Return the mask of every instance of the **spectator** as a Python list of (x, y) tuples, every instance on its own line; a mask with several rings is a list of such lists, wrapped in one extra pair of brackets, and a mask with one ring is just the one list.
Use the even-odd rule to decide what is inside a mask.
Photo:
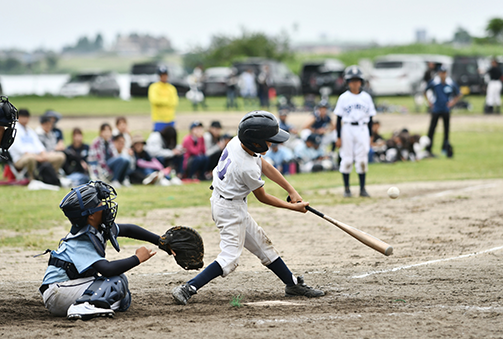
[(204, 133), (204, 138), (206, 151), (206, 155), (208, 158), (208, 171), (212, 171), (217, 165), (222, 152), (226, 145), (225, 141), (222, 137), (222, 127), (220, 121), (212, 121), (209, 128), (207, 132)]
[(207, 173), (208, 169), (208, 157), (206, 156), (205, 141), (203, 136), (204, 132), (202, 123), (198, 121), (194, 121), (190, 126), (190, 133), (184, 139), (182, 145), (185, 150), (183, 168), (187, 178), (190, 179), (194, 179), (197, 173), (197, 179), (202, 180), (209, 180), (209, 177)]
[(500, 112), (501, 101), (502, 77), (502, 71), (499, 66), (497, 60), (493, 58), (491, 62), (491, 67), (488, 71), (489, 81), (487, 87), (486, 102), (485, 109), (485, 113), (488, 114), (494, 113), (499, 114)]
[(294, 150), (294, 154), (297, 161), (299, 165), (299, 172), (304, 173), (315, 172), (323, 170), (325, 165), (327, 168), (325, 169), (332, 169), (330, 164), (322, 161), (326, 159), (328, 160), (322, 147), (320, 147), (321, 143), (321, 136), (317, 134), (311, 134), (304, 143), (299, 143)]
[(89, 145), (83, 143), (83, 135), (80, 128), (74, 128), (72, 132), (72, 142), (65, 151), (66, 159), (63, 169), (68, 179), (72, 181), (72, 186), (77, 186), (85, 183), (89, 181), (87, 158), (89, 154)]
[(258, 94), (261, 108), (269, 109), (269, 90), (271, 86), (272, 82), (269, 67), (268, 65), (263, 65), (261, 71), (258, 76), (257, 80), (258, 86)]
[(131, 143), (132, 140), (130, 132), (128, 126), (127, 120), (125, 117), (121, 116), (116, 118), (116, 126), (112, 131), (112, 135), (115, 136), (121, 134), (124, 138), (124, 147), (127, 151), (128, 150), (130, 149), (132, 144)]
[(240, 93), (244, 100), (245, 105), (254, 105), (257, 94), (256, 77), (251, 68), (243, 72), (240, 77), (239, 82)]
[(132, 139), (132, 148), (134, 156), (134, 168), (130, 175), (131, 182), (134, 184), (145, 184), (143, 185), (155, 184), (164, 186), (168, 186), (172, 183), (166, 178), (166, 174), (169, 174), (169, 167), (167, 173), (164, 167), (156, 158), (151, 156), (144, 148), (145, 140), (141, 135), (135, 135)]
[(297, 135), (298, 133), (297, 129), (292, 125), (287, 123), (287, 119), (290, 112), (289, 108), (285, 106), (281, 106), (278, 111), (279, 121), (279, 128), (284, 130), (292, 135)]
[(58, 142), (56, 134), (53, 130), (53, 119), (44, 115), (40, 117), (40, 124), (35, 131), (47, 151), (61, 151), (58, 149), (60, 146)]
[(238, 89), (238, 81), (239, 81), (236, 68), (232, 68), (231, 73), (228, 78), (226, 84), (227, 88), (226, 95), (227, 99), (226, 104), (227, 109), (233, 108), (238, 109), (237, 97)]
[[(438, 75), (427, 86), (424, 94), (428, 102), (431, 109), (431, 120), (428, 132), (428, 136), (431, 142), (427, 149), (431, 156), (435, 156), (432, 152), (433, 140), (434, 134), (438, 120), (441, 117), (444, 123), (444, 140), (442, 150), (448, 152), (448, 157), (452, 156), (452, 147), (449, 142), (449, 131), (450, 113), (451, 109), (462, 97), (458, 86), (451, 78), (447, 77), (447, 69), (443, 66), (441, 66), (438, 71)], [(431, 89), (434, 95), (434, 102), (430, 101), (426, 93)]]
[(373, 120), (370, 141), (369, 162), (379, 162), (384, 160), (384, 154), (386, 150), (386, 144), (385, 140), (379, 133), (380, 126), (380, 122), (376, 120)]
[(93, 181), (94, 180), (110, 181), (115, 188), (119, 188), (123, 185), (128, 186), (129, 182), (126, 177), (130, 164), (129, 160), (120, 156), (111, 139), (112, 137), (112, 127), (107, 123), (105, 123), (100, 126), (99, 136), (95, 139), (91, 145), (89, 153), (88, 162), (90, 166), (90, 175)]
[(47, 151), (34, 130), (29, 127), (28, 126), (30, 115), (29, 111), (25, 109), (19, 109), (19, 118), (16, 137), (9, 151), (13, 161), (15, 168), (19, 171), (26, 169), (29, 180), (34, 180), (34, 174), (37, 167), (45, 163), (49, 163), (57, 174), (65, 160), (65, 155), (61, 152), (57, 152)]
[(146, 142), (145, 149), (150, 155), (157, 158), (162, 163), (164, 167), (170, 167), (175, 170), (176, 174), (181, 178), (183, 171), (183, 157), (184, 151), (183, 147), (177, 144), (177, 133), (174, 127), (168, 126), (159, 132), (151, 132), (151, 133)]
[(324, 148), (330, 143), (334, 144), (336, 139), (334, 129), (334, 125), (331, 118), (329, 114), (330, 105), (327, 100), (321, 100), (315, 108), (313, 114), (304, 126), (301, 134), (301, 138), (305, 141), (310, 134), (316, 134), (322, 136), (321, 143), (321, 147)]
[(296, 170), (291, 172), (290, 165), (293, 160), (293, 152), (289, 148), (282, 145), (276, 143), (272, 143), (270, 148), (265, 155), (264, 158), (283, 174), (295, 174)]
[(53, 131), (56, 136), (57, 141), (57, 145), (54, 150), (61, 151), (65, 150), (64, 137), (62, 130), (57, 127), (57, 123), (61, 118), (61, 114), (52, 110), (47, 110), (44, 114), (43, 116), (48, 117), (50, 117), (53, 123), (52, 131)]
[(151, 84), (148, 90), (148, 96), (151, 106), (151, 117), (153, 124), (153, 131), (158, 132), (168, 126), (175, 127), (175, 113), (179, 100), (178, 94), (176, 88), (168, 82), (169, 77), (167, 67), (161, 66), (158, 71), (160, 81)]

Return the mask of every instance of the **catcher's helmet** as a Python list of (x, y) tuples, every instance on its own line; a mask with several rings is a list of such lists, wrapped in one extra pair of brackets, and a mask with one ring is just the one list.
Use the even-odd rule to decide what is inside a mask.
[(7, 152), (10, 147), (13, 143), (17, 132), (15, 125), (18, 120), (18, 111), (16, 107), (10, 103), (7, 96), (0, 96), (0, 126), (6, 127), (4, 132), (2, 138), (0, 138), (0, 149), (1, 151), (0, 158), (4, 158), (7, 159)]
[(265, 111), (253, 111), (246, 114), (241, 120), (238, 127), (238, 137), (242, 144), (252, 151), (258, 153), (266, 152), (268, 148), (266, 141), (277, 143), (282, 143), (288, 140), (289, 136), (289, 133), (279, 128), (279, 124), (276, 118), (272, 113)]
[(364, 81), (363, 74), (359, 67), (355, 65), (353, 65), (346, 68), (344, 74), (344, 78), (347, 84), (351, 79), (359, 79), (363, 82)]
[(90, 182), (72, 189), (61, 201), (60, 207), (64, 213), (72, 223), (72, 233), (76, 233), (80, 227), (87, 225), (87, 216), (99, 211), (103, 210), (101, 229), (105, 234), (109, 233), (111, 227), (114, 223), (117, 212), (118, 206), (115, 200), (117, 193), (113, 187), (101, 181), (90, 181)]

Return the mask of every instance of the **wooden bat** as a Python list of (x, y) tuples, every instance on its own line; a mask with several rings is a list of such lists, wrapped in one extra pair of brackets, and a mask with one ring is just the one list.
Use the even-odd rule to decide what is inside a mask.
[(311, 212), (326, 220), (344, 231), (366, 245), (378, 251), (387, 256), (391, 255), (393, 252), (393, 247), (379, 239), (373, 236), (353, 227), (343, 223), (328, 216), (313, 208), (309, 206), (306, 206), (306, 209)]
[[(366, 245), (387, 256), (391, 255), (393, 252), (393, 247), (379, 239), (373, 236), (353, 227), (343, 223), (330, 217), (315, 209), (309, 206), (305, 206), (307, 210), (326, 220), (344, 231)], [(291, 201), (289, 195), (286, 201)]]

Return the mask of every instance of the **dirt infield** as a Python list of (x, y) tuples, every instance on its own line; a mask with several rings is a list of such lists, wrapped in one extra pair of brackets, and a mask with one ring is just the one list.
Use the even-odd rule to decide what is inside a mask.
[[(328, 294), (320, 299), (285, 298), (281, 282), (246, 251), (237, 270), (227, 278), (218, 278), (206, 286), (184, 306), (177, 305), (171, 300), (170, 289), (194, 276), (192, 272), (182, 271), (166, 253), (159, 253), (147, 262), (127, 273), (133, 298), (132, 307), (126, 313), (117, 313), (115, 319), (97, 319), (85, 322), (52, 317), (45, 309), (37, 289), (46, 267), (46, 257), (32, 258), (37, 252), (7, 249), (0, 250), (0, 337), (17, 338), (150, 338), (162, 335), (175, 338), (335, 338), (339, 337), (358, 338), (499, 338), (503, 337), (503, 309), (501, 292), (503, 249), (503, 180), (472, 180), (466, 181), (430, 182), (400, 184), (401, 196), (395, 201), (386, 196), (387, 185), (368, 186), (371, 200), (352, 198), (353, 203), (341, 206), (313, 206), (334, 218), (361, 229), (393, 245), (394, 255), (387, 257), (367, 247), (313, 214), (302, 214), (266, 207), (252, 207), (250, 212), (266, 231), (285, 261), (296, 274), (303, 275), (307, 283), (325, 290)], [(171, 220), (199, 228), (206, 247), (205, 263), (210, 264), (218, 253), (218, 233), (211, 220), (208, 206), (199, 208), (154, 210), (141, 219), (119, 219), (118, 222), (139, 222), (153, 231), (162, 233)], [(124, 258), (134, 253), (136, 246), (123, 245), (120, 254), (108, 249), (108, 259)], [(229, 302), (237, 295), (242, 296), (242, 307), (232, 307)], [(52, 230), (56, 242), (65, 232), (64, 226)], [(343, 194), (340, 188), (333, 193)]]

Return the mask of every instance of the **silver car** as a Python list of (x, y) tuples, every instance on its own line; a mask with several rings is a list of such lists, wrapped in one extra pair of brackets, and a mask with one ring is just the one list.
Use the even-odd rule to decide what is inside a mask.
[(111, 72), (89, 72), (85, 73), (80, 73), (72, 76), (68, 82), (64, 84), (60, 91), (60, 95), (68, 97), (93, 95), (100, 96), (111, 96), (118, 97), (120, 94), (120, 87), (115, 74)]

